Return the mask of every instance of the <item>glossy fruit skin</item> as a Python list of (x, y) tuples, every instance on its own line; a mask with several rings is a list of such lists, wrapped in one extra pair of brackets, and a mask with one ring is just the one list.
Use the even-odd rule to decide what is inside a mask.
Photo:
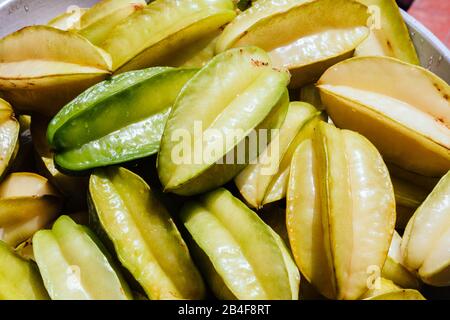
[(307, 140), (298, 147), (292, 163), (287, 198), (287, 226), (291, 247), (298, 266), (306, 278), (324, 295), (330, 298), (347, 299), (356, 299), (367, 290), (368, 268), (376, 267), (380, 272), (386, 258), (395, 224), (395, 203), (393, 190), (385, 164), (376, 149), (363, 137), (347, 130), (340, 130), (322, 122), (312, 140)]
[(88, 227), (76, 224), (69, 216), (60, 216), (53, 225), (52, 229), (38, 231), (33, 237), (33, 252), (43, 278), (46, 289), (53, 300), (124, 300), (132, 298), (128, 287), (103, 246)]
[(16, 119), (11, 105), (6, 101), (0, 98), (0, 166), (0, 179), (2, 179), (12, 164), (17, 154), (19, 147), (19, 137), (20, 127), (19, 123)]
[(289, 300), (298, 298), (299, 273), (282, 239), (252, 211), (225, 189), (221, 188), (203, 195), (199, 200), (187, 203), (182, 210), (180, 217), (195, 243), (195, 250), (200, 258), (200, 263), (203, 271), (215, 294), (222, 298), (229, 299), (247, 299), (251, 300), (266, 299), (285, 299)]
[[(315, 82), (325, 70), (338, 62), (352, 57), (354, 50), (367, 36), (369, 31), (365, 24), (368, 18), (367, 9), (364, 5), (351, 1), (332, 0), (302, 1), (292, 0), (288, 1), (262, 1), (256, 3), (226, 27), (223, 34), (219, 39), (217, 47), (218, 52), (234, 47), (257, 46), (268, 52), (275, 66), (289, 69), (292, 77), (289, 87), (296, 88)], [(322, 12), (330, 13), (324, 16)]]
[[(448, 124), (450, 120), (448, 110), (449, 104), (450, 88), (447, 83), (424, 68), (409, 64), (390, 57), (356, 57), (340, 63), (328, 69), (318, 82), (322, 100), (330, 117), (337, 126), (359, 132), (368, 138), (379, 150), (386, 161), (419, 175), (438, 178), (445, 174), (450, 168), (450, 144)], [(387, 108), (388, 102), (396, 107)], [(423, 92), (417, 91), (418, 86), (422, 88)], [(355, 91), (359, 96), (355, 98)], [(417, 121), (418, 116), (422, 121)], [(353, 93), (349, 93), (349, 88)]]
[(116, 74), (132, 70), (161, 65), (161, 63), (167, 56), (184, 49), (201, 38), (216, 31), (223, 25), (232, 20), (235, 16), (234, 6), (231, 0), (188, 0), (182, 1), (158, 0), (152, 2), (139, 12), (133, 15), (120, 24), (116, 26), (102, 44), (101, 47), (111, 54), (113, 59), (113, 69)]
[(373, 14), (376, 15), (373, 19), (375, 19), (374, 23), (379, 23), (380, 25), (374, 25), (371, 29), (369, 37), (356, 49), (355, 56), (364, 56), (383, 55), (393, 57), (411, 64), (421, 65), (413, 43), (409, 35), (409, 32), (401, 14), (400, 10), (395, 0), (356, 0), (367, 6), (369, 10), (374, 10)]
[(33, 234), (39, 230), (48, 226), (60, 213), (62, 206), (62, 198), (55, 188), (51, 185), (47, 179), (35, 173), (23, 172), (14, 172), (7, 176), (0, 185), (0, 227), (2, 231), (0, 235), (1, 240), (14, 247), (33, 236)]
[[(88, 40), (73, 32), (64, 31), (48, 26), (30, 26), (22, 29), (0, 40), (0, 58), (2, 66), (0, 76), (0, 90), (2, 94), (18, 111), (29, 114), (37, 113), (52, 117), (67, 103), (77, 95), (96, 83), (102, 81), (110, 74), (111, 60), (107, 53), (91, 44)], [(27, 66), (33, 62), (33, 69)]]
[(177, 69), (166, 67), (158, 67), (125, 73), (93, 86), (68, 104), (51, 120), (47, 130), (47, 137), (51, 146), (56, 150), (54, 161), (57, 166), (65, 171), (82, 171), (102, 166), (116, 164), (149, 156), (158, 151), (161, 137), (170, 110), (179, 92), (185, 83), (196, 73), (198, 69)]
[(202, 299), (205, 293), (205, 289), (200, 275), (191, 259), (189, 251), (177, 228), (167, 210), (146, 183), (139, 177), (126, 169), (118, 167), (109, 167), (104, 169), (97, 169), (90, 177), (88, 202), (91, 222), (95, 229), (109, 245), (121, 263), (131, 274), (144, 290), (149, 298), (154, 300), (165, 299)]
[[(280, 128), (286, 114), (288, 105), (288, 99), (286, 86), (289, 80), (289, 73), (271, 68), (267, 54), (255, 46), (229, 50), (216, 56), (195, 75), (185, 86), (178, 97), (171, 112), (163, 135), (157, 164), (159, 177), (165, 190), (182, 195), (192, 195), (211, 190), (228, 182), (251, 160), (261, 152), (261, 148), (251, 153), (247, 149), (248, 138), (253, 132), (259, 140), (259, 130), (266, 129), (271, 134), (270, 129)], [(209, 140), (207, 132), (216, 132), (220, 139)], [(220, 146), (220, 151), (208, 154), (204, 151)], [(238, 146), (244, 148), (245, 156), (239, 154)], [(174, 157), (183, 152), (182, 162)], [(200, 145), (203, 151), (197, 152), (196, 145)]]
[(0, 241), (0, 300), (48, 300), (49, 298), (36, 265), (33, 261), (26, 260), (15, 253), (14, 250), (2, 241)]
[(424, 282), (434, 286), (448, 286), (450, 283), (450, 258), (448, 250), (450, 241), (450, 172), (443, 177), (421, 205), (416, 211), (406, 226), (401, 245), (401, 250), (405, 266), (412, 270), (417, 272), (418, 275)]

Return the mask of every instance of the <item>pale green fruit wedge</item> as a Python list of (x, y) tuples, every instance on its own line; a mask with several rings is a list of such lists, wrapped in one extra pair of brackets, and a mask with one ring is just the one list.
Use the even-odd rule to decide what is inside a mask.
[(72, 6), (67, 9), (67, 11), (55, 17), (46, 23), (48, 24), (46, 25), (65, 31), (72, 29), (76, 29), (79, 28), (81, 18), (88, 9), (86, 8), (81, 8), (77, 6)]
[(409, 33), (398, 6), (395, 0), (356, 0), (367, 6), (371, 14), (371, 28), (369, 36), (355, 49), (355, 56), (388, 56), (396, 58), (408, 63), (419, 65), (420, 63), (415, 48), (411, 39)]
[(137, 12), (115, 27), (101, 46), (112, 55), (113, 63), (113, 69), (116, 73), (158, 65), (168, 55), (179, 50), (183, 50), (186, 46), (195, 42), (208, 34), (213, 33), (236, 16), (232, 0), (187, 0), (183, 1), (163, 0), (157, 0), (152, 2), (142, 10)]
[(219, 288), (218, 281), (226, 288), (214, 293), (222, 297), (231, 298), (230, 294), (236, 298), (253, 300), (260, 299), (298, 299), (299, 273), (288, 251), (280, 237), (252, 211), (225, 189), (218, 189), (203, 196), (197, 201), (187, 203), (182, 210), (180, 217), (204, 257), (202, 266), (208, 281), (213, 284), (212, 289)]
[(57, 192), (47, 179), (34, 173), (22, 172), (9, 174), (6, 178), (0, 185), (0, 239), (12, 246), (15, 246), (29, 238), (37, 231), (47, 226), (60, 212), (62, 203), (61, 198)]
[(204, 286), (200, 275), (191, 259), (188, 249), (167, 210), (145, 182), (138, 176), (123, 168), (113, 167), (98, 169), (91, 175), (89, 187), (90, 212), (98, 229), (113, 246), (116, 254), (122, 264), (132, 275), (145, 291), (149, 298), (153, 300), (166, 299), (201, 299), (204, 295)]
[(368, 35), (369, 31), (366, 24), (368, 18), (367, 9), (364, 5), (353, 1), (345, 0), (329, 0), (301, 1), (292, 0), (288, 1), (265, 1), (257, 2), (227, 26), (217, 44), (217, 48), (219, 52), (232, 47), (258, 46), (268, 52), (275, 66), (289, 69), (292, 75), (290, 87), (297, 87), (316, 81), (327, 68), (344, 59), (352, 57), (354, 50)]
[(20, 127), (19, 123), (14, 116), (13, 110), (10, 104), (6, 101), (0, 98), (0, 178), (2, 178), (12, 164), (16, 156), (19, 146), (19, 135)]
[(323, 122), (320, 123), (312, 140), (306, 140), (298, 148), (292, 162), (287, 197), (287, 227), (292, 251), (302, 274), (324, 295), (330, 298), (347, 299), (356, 299), (367, 290), (367, 282), (371, 275), (371, 270), (376, 268), (381, 270), (386, 258), (395, 224), (395, 202), (393, 190), (387, 169), (380, 155), (370, 142), (357, 133), (345, 130), (340, 130)]
[(0, 240), (0, 300), (48, 300), (49, 298), (46, 290), (43, 284), (42, 279), (36, 266), (33, 262), (25, 259), (16, 254), (7, 244)]
[(258, 158), (255, 164), (250, 164), (236, 176), (234, 180), (240, 192), (248, 204), (254, 208), (258, 208), (267, 203), (279, 200), (285, 197), (289, 172), (289, 167), (293, 153), (296, 147), (295, 143), (297, 135), (301, 135), (304, 139), (308, 138), (308, 134), (304, 132), (312, 133), (313, 129), (309, 122), (319, 116), (320, 112), (311, 105), (300, 102), (291, 102), (288, 109), (285, 120), (278, 133), (272, 140), (268, 146)]
[(406, 228), (403, 237), (401, 245), (401, 250), (405, 266), (412, 270), (415, 270), (423, 281), (434, 286), (450, 286), (450, 176), (449, 171), (440, 181), (431, 193), (413, 215)]
[(47, 26), (29, 26), (11, 34), (0, 40), (0, 91), (9, 102), (18, 110), (22, 112), (33, 112), (52, 116), (65, 104), (87, 88), (103, 79), (110, 73), (111, 61), (107, 53), (91, 44), (88, 40), (73, 32), (65, 31)]
[(381, 273), (382, 277), (393, 281), (394, 283), (403, 288), (410, 288), (417, 289), (421, 286), (416, 275), (408, 270), (403, 264), (403, 259), (401, 253), (401, 242), (402, 238), (395, 230), (394, 232), (391, 243), (387, 257)]
[[(191, 79), (187, 83), (177, 98), (169, 116), (162, 138), (158, 158), (158, 175), (165, 190), (184, 195), (192, 195), (213, 189), (229, 181), (252, 160), (256, 158), (270, 139), (272, 129), (279, 128), (284, 120), (288, 106), (287, 85), (289, 81), (289, 73), (272, 69), (267, 53), (258, 48), (248, 47), (226, 51), (216, 56)], [(266, 137), (266, 143), (260, 141)]]
[(33, 252), (46, 288), (52, 300), (121, 300), (130, 299), (131, 295), (127, 285), (118, 272), (111, 264), (112, 262), (102, 246), (90, 230), (83, 226), (77, 224), (67, 216), (61, 216), (54, 224), (51, 230), (42, 230), (36, 233), (33, 238)]
[(102, 0), (89, 9), (81, 16), (79, 26), (77, 32), (96, 45), (101, 45), (106, 38), (107, 38), (114, 27), (127, 19), (133, 14), (142, 10), (146, 5), (145, 0)]
[(450, 88), (444, 81), (424, 68), (402, 62), (396, 59), (385, 57), (357, 57), (342, 62), (328, 69), (318, 82), (323, 104), (336, 126), (357, 131), (367, 137), (379, 150), (385, 159), (405, 169), (425, 176), (440, 177), (450, 169), (450, 106), (449, 102)]
[(86, 194), (83, 190), (87, 189), (88, 179), (85, 177), (68, 175), (61, 172), (55, 167), (54, 158), (54, 153), (47, 142), (46, 135), (49, 119), (38, 115), (33, 115), (31, 126), (31, 130), (32, 140), (35, 152), (36, 166), (40, 174), (49, 179), (54, 186), (66, 197), (66, 207), (73, 209), (77, 209), (84, 208), (86, 204)]

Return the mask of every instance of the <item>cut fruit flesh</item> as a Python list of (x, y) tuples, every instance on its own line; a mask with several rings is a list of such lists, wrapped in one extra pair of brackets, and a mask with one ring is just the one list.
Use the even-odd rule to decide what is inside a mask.
[[(308, 1), (272, 2), (267, 1), (260, 4), (256, 3), (257, 13), (244, 14), (236, 24), (232, 23), (224, 30), (223, 40), (219, 39), (218, 49), (223, 49), (231, 47), (242, 47), (253, 45), (268, 51), (273, 63), (277, 67), (288, 68), (292, 74), (292, 80), (289, 87), (298, 87), (317, 80), (328, 67), (343, 59), (351, 57), (354, 50), (368, 35), (366, 7), (356, 2), (339, 0), (318, 0), (316, 1)], [(261, 18), (258, 11), (264, 9), (273, 14)], [(233, 34), (233, 41), (227, 39)], [(237, 30), (231, 30), (227, 32), (227, 28)], [(243, 22), (246, 18), (249, 22)], [(292, 32), (284, 32), (288, 29)], [(324, 15), (323, 11), (329, 13)]]
[(184, 1), (158, 0), (151, 3), (141, 11), (133, 15), (113, 29), (110, 35), (101, 46), (113, 56), (113, 71), (120, 72), (158, 65), (158, 60), (207, 34), (212, 33), (234, 18), (233, 3), (229, 0), (218, 0), (210, 1), (204, 0), (196, 1), (190, 0)]
[[(246, 148), (246, 137), (252, 133), (260, 134), (259, 129), (274, 129), (280, 126), (287, 110), (286, 86), (290, 76), (285, 72), (272, 69), (267, 54), (256, 46), (238, 49), (232, 49), (216, 56), (187, 83), (178, 97), (169, 116), (161, 142), (161, 147), (158, 156), (158, 173), (165, 190), (185, 195), (203, 192), (219, 186), (232, 179), (242, 167), (257, 156), (260, 151), (256, 143), (256, 150), (251, 150), (252, 156), (244, 149), (245, 155), (240, 154), (243, 150), (237, 150), (238, 159), (231, 159), (233, 163), (229, 163), (229, 159), (225, 159), (221, 166), (216, 163), (230, 152), (234, 152), (239, 143)], [(207, 177), (205, 172), (216, 169), (215, 175)], [(183, 152), (181, 160), (179, 152)], [(254, 141), (250, 141), (250, 147)], [(207, 178), (200, 183), (198, 181)]]
[(67, 171), (80, 171), (96, 167), (120, 163), (151, 155), (158, 151), (165, 124), (171, 108), (179, 92), (186, 82), (196, 73), (198, 69), (177, 69), (165, 67), (157, 67), (127, 73), (116, 76), (89, 89), (65, 106), (52, 120), (48, 128), (47, 133), (50, 144), (56, 149), (55, 162), (57, 166)]
[(299, 275), (281, 239), (252, 211), (241, 202), (224, 189), (219, 189), (203, 196), (199, 202), (193, 202), (186, 204), (181, 213), (181, 219), (194, 240), (206, 256), (220, 278), (231, 293), (239, 299), (298, 299)]
[(90, 197), (90, 212), (98, 228), (112, 244), (121, 263), (133, 276), (145, 291), (150, 299), (201, 299), (204, 295), (204, 287), (201, 277), (192, 261), (188, 250), (170, 215), (143, 180), (126, 169), (114, 167), (103, 169), (97, 169), (90, 179), (89, 191)]
[(367, 6), (372, 15), (372, 24), (369, 36), (365, 41), (358, 46), (355, 52), (355, 56), (371, 56), (378, 55), (394, 57), (408, 63), (419, 65), (420, 63), (417, 54), (405, 23), (398, 6), (394, 0), (356, 0)]
[(93, 234), (85, 227), (77, 224), (67, 216), (61, 216), (54, 224), (52, 230), (42, 230), (36, 233), (33, 238), (33, 252), (43, 278), (46, 289), (53, 300), (123, 300), (132, 298), (128, 287), (111, 264), (111, 262), (93, 238)]
[(0, 185), (0, 239), (11, 245), (15, 246), (29, 238), (38, 230), (48, 225), (58, 214), (62, 204), (59, 196), (55, 189), (51, 186), (47, 179), (33, 173), (18, 172), (10, 174)]
[(291, 245), (296, 261), (305, 277), (325, 295), (342, 299), (356, 299), (367, 290), (368, 268), (375, 266), (382, 267), (386, 258), (395, 222), (395, 203), (392, 187), (386, 167), (376, 149), (363, 137), (353, 132), (338, 129), (321, 122), (312, 143), (308, 140), (301, 144), (293, 160), (288, 191), (287, 218), (288, 231)]
[[(384, 57), (357, 57), (340, 63), (327, 70), (318, 83), (321, 94), (322, 100), (332, 120), (337, 126), (358, 131), (370, 139), (387, 160), (407, 170), (427, 176), (440, 177), (450, 169), (450, 111), (448, 99), (450, 95), (450, 88), (444, 81), (423, 68), (408, 64), (392, 58)], [(421, 88), (420, 92), (415, 88)], [(426, 162), (421, 160), (427, 158)]]

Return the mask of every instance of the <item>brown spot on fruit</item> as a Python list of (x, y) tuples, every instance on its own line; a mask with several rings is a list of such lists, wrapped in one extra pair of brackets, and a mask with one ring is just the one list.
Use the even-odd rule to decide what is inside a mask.
[(440, 92), (442, 90), (438, 84), (437, 83), (433, 83), (433, 86)]
[(388, 39), (386, 43), (388, 47), (388, 48), (392, 50), (392, 45), (390, 41)]
[(259, 60), (251, 59), (251, 63), (256, 66), (258, 67), (263, 66), (267, 66), (268, 64), (268, 62), (261, 61)]

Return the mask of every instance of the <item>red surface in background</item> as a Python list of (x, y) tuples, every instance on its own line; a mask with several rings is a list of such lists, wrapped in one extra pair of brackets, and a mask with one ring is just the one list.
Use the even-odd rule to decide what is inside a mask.
[(450, 49), (450, 0), (415, 0), (408, 12), (423, 24), (429, 29)]

